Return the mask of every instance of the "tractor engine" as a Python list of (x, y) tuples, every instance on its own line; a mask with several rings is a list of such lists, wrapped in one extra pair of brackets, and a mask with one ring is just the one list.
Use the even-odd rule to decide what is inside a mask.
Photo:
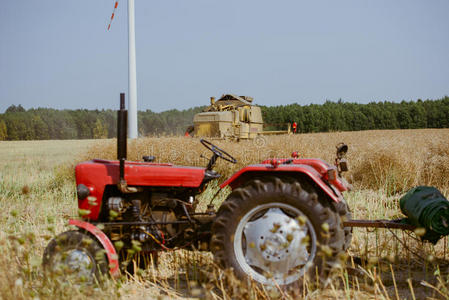
[(126, 245), (131, 245), (133, 241), (139, 241), (143, 251), (152, 251), (172, 248), (182, 245), (188, 244), (193, 241), (195, 229), (201, 224), (195, 216), (193, 203), (194, 197), (182, 195), (170, 194), (158, 191), (144, 191), (144, 192), (133, 194), (126, 194), (119, 196), (110, 196), (105, 203), (103, 219), (111, 230), (109, 233), (112, 241), (122, 240)]

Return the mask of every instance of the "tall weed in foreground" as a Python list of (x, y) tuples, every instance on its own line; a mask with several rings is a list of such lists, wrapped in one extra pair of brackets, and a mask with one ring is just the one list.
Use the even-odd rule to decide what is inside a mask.
[(94, 286), (80, 287), (56, 278), (48, 278), (42, 270), (42, 254), (46, 245), (53, 236), (67, 229), (67, 217), (75, 215), (77, 210), (73, 182), (62, 181), (57, 187), (52, 185), (58, 174), (54, 174), (54, 168), (71, 161), (74, 153), (89, 145), (91, 141), (36, 141), (29, 142), (0, 142), (0, 154), (3, 158), (0, 163), (0, 299), (85, 299), (89, 297), (101, 299), (114, 299), (118, 297), (117, 288), (102, 290)]
[[(353, 259), (352, 270), (340, 270), (326, 288), (314, 289), (308, 285), (291, 295), (281, 290), (268, 291), (252, 283), (246, 287), (234, 278), (231, 272), (219, 269), (214, 263), (211, 254), (197, 251), (169, 251), (161, 254), (159, 267), (140, 271), (133, 275), (126, 275), (117, 281), (107, 280), (103, 286), (78, 286), (45, 276), (41, 264), (42, 251), (51, 237), (68, 229), (67, 218), (77, 215), (77, 203), (74, 188), (73, 166), (80, 161), (95, 158), (115, 159), (115, 140), (97, 141), (68, 141), (0, 143), (0, 154), (5, 158), (0, 164), (0, 286), (0, 299), (84, 299), (88, 298), (109, 299), (184, 299), (188, 298), (221, 299), (358, 299), (402, 299), (449, 298), (448, 261), (448, 239), (443, 239), (435, 246), (421, 243), (415, 234), (396, 231), (355, 229), (353, 241), (349, 253)], [(255, 144), (251, 141), (236, 143), (221, 141), (215, 143), (240, 160), (236, 166), (219, 161), (216, 169), (223, 175), (223, 180), (241, 167), (271, 157), (288, 157), (292, 151), (299, 151), (302, 157), (322, 158), (332, 164), (336, 143), (343, 141), (349, 145), (348, 159), (350, 171), (347, 175), (357, 189), (345, 195), (355, 219), (400, 218), (397, 201), (402, 191), (413, 185), (422, 184), (435, 185), (449, 197), (447, 142), (449, 138), (449, 130), (439, 130), (419, 130), (352, 132), (267, 137), (264, 144)], [(208, 161), (199, 155), (209, 157), (210, 153), (201, 146), (198, 139), (179, 137), (147, 138), (129, 141), (129, 159), (140, 160), (142, 155), (155, 155), (158, 162), (169, 162), (181, 165), (205, 166)], [(219, 187), (215, 181), (200, 199), (200, 208), (204, 208)], [(225, 190), (213, 204), (218, 205), (227, 196)]]
[[(101, 288), (97, 285), (77, 285), (56, 276), (51, 276), (43, 271), (41, 257), (36, 255), (36, 233), (31, 231), (19, 234), (9, 235), (7, 239), (0, 241), (0, 248), (4, 254), (0, 256), (0, 265), (3, 266), (0, 275), (0, 299), (85, 299), (91, 297), (97, 299), (117, 299), (121, 296), (118, 288), (117, 290), (117, 283), (109, 280)], [(52, 237), (51, 232), (47, 232), (46, 237)]]

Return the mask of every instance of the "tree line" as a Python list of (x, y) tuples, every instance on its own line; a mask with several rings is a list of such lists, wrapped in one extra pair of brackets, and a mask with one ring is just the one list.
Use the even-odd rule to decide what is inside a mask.
[(268, 124), (275, 124), (274, 128), (279, 130), (284, 129), (278, 124), (296, 122), (298, 131), (303, 133), (316, 132), (343, 131), (373, 130), (376, 129), (407, 129), (430, 128), (449, 128), (449, 96), (436, 100), (431, 100), (403, 101), (399, 103), (389, 102), (372, 102), (368, 104), (363, 104), (344, 102), (340, 100), (336, 102), (327, 101), (323, 104), (319, 105), (314, 104), (303, 106), (296, 104), (266, 107), (262, 107), (264, 122)]
[[(88, 110), (84, 109), (72, 110), (59, 110), (47, 108), (25, 109), (20, 105), (12, 105), (6, 109), (5, 113), (0, 114), (0, 140), (34, 140), (57, 139), (81, 139), (112, 138), (116, 137), (117, 129), (117, 112), (114, 110)], [(193, 116), (197, 113), (202, 111), (203, 107), (197, 107), (185, 110), (172, 110), (156, 113), (149, 110), (138, 112), (139, 134), (141, 136), (166, 134), (175, 135), (183, 134), (188, 126), (192, 124)]]
[[(264, 121), (267, 125), (265, 130), (284, 130), (287, 123), (296, 122), (299, 133), (338, 131), (350, 131), (380, 129), (449, 128), (449, 96), (440, 99), (432, 100), (403, 101), (399, 103), (389, 102), (374, 102), (367, 104), (350, 103), (341, 101), (334, 102), (328, 101), (323, 104), (312, 104), (304, 106), (297, 104), (274, 106), (261, 106)], [(0, 117), (0, 140), (27, 140), (112, 138), (116, 136), (116, 111), (110, 110), (60, 110), (45, 108), (30, 109), (26, 110), (20, 105), (11, 105)], [(140, 136), (157, 135), (181, 135), (193, 122), (193, 117), (196, 113), (201, 112), (204, 107), (196, 107), (185, 110), (170, 110), (159, 113), (148, 110), (138, 112), (139, 132)]]

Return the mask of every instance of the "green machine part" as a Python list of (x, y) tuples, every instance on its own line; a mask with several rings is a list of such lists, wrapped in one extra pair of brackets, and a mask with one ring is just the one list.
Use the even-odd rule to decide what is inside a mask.
[(408, 191), (400, 200), (400, 206), (402, 213), (408, 217), (402, 221), (417, 227), (422, 227), (426, 229), (426, 234), (420, 238), (435, 243), (443, 236), (449, 235), (449, 202), (442, 194), (439, 190), (434, 187), (422, 186), (418, 186)]

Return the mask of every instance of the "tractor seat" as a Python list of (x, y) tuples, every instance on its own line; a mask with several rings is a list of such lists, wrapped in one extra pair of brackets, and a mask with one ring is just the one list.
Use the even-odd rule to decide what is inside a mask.
[(155, 156), (143, 156), (142, 158), (144, 162), (153, 162), (155, 160)]

